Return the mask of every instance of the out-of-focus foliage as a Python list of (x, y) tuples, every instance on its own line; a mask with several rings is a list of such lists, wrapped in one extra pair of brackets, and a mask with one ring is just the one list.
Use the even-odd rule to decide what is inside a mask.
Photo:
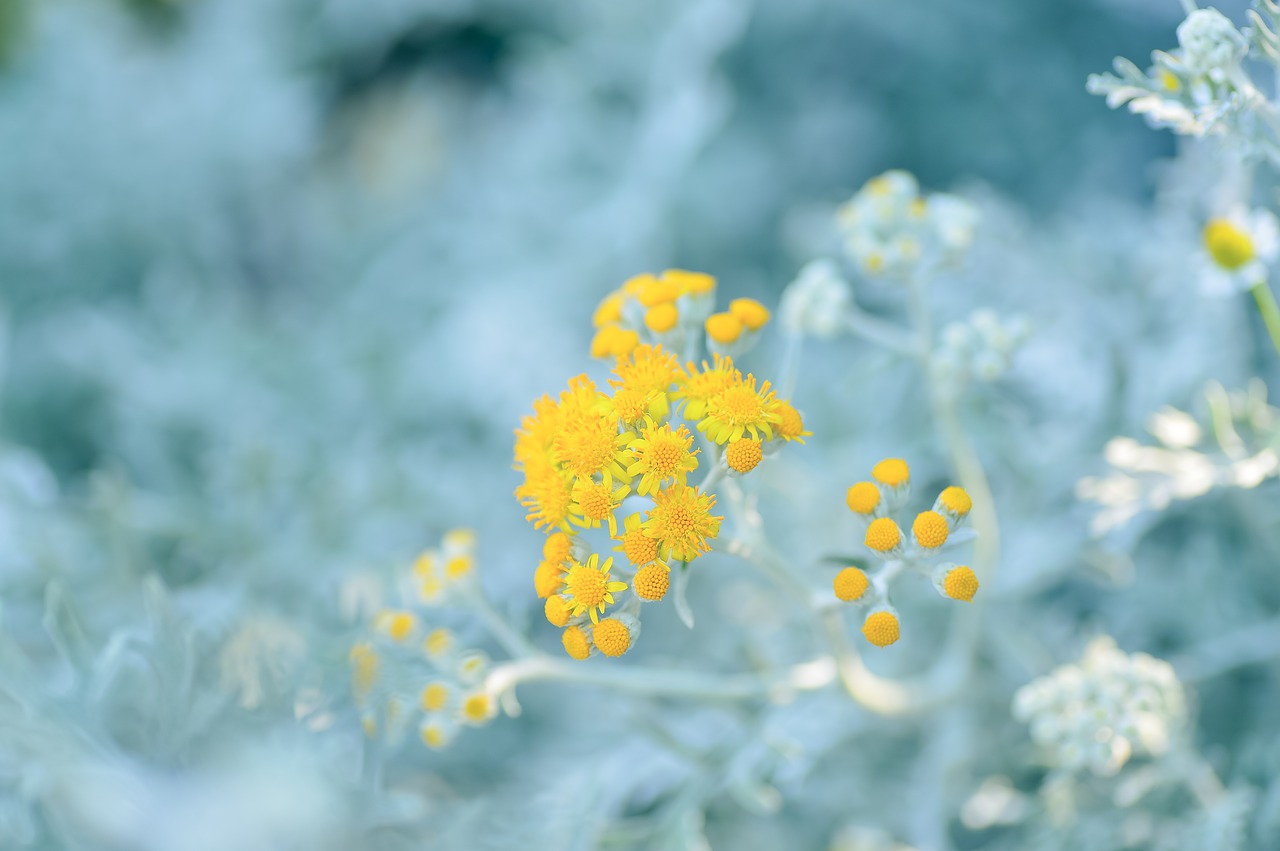
[[(0, 0), (0, 847), (89, 849), (730, 848), (944, 849), (1271, 848), (1280, 846), (1277, 428), (1263, 388), (1278, 378), (1263, 312), (1274, 272), (1262, 237), (1274, 206), (1274, 97), (1267, 79), (1277, 56), (1273, 4), (1191, 24), (1175, 2), (1103, 0), (1080, 4), (698, 0), (629, 3), (493, 0)], [(512, 432), (533, 400), (587, 368), (595, 305), (634, 273), (672, 267), (700, 270), (777, 310), (742, 368), (774, 377), (813, 434), (753, 471), (719, 545), (696, 562), (682, 590), (694, 628), (672, 607), (647, 609), (644, 636), (623, 659), (566, 660), (530, 580), (544, 544), (513, 497)], [(873, 563), (845, 491), (882, 457), (910, 458), (918, 508), (955, 479), (990, 483), (974, 506), (981, 588), (971, 605), (939, 598), (926, 578), (904, 576), (893, 586), (903, 637), (885, 649), (869, 647), (830, 594), (839, 567)], [(842, 204), (869, 178), (893, 167), (951, 195), (927, 270)], [(1175, 142), (1084, 92), (1086, 73), (1164, 45), (1172, 50), (1092, 88), (1192, 137)], [(1015, 694), (1057, 671), (1072, 682), (1015, 724)], [(852, 648), (870, 692), (842, 688), (831, 649)], [(444, 586), (423, 595), (424, 551), (442, 542)], [(1109, 749), (1094, 773), (1066, 746), (1087, 733)], [(475, 529), (474, 564), (448, 572), (459, 526)], [(759, 517), (778, 561), (742, 559)], [(778, 593), (768, 571), (778, 566), (814, 605)]]

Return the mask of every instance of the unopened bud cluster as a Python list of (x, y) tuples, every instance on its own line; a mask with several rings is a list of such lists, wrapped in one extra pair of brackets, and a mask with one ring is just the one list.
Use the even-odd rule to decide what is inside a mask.
[(1117, 773), (1133, 756), (1163, 756), (1185, 731), (1187, 716), (1184, 692), (1170, 664), (1143, 653), (1128, 655), (1119, 650), (1110, 637), (1099, 637), (1091, 642), (1078, 663), (1066, 665), (1020, 689), (1014, 696), (1013, 717), (1029, 725), (1033, 741), (1046, 750), (1053, 765), (1069, 770), (1088, 770), (1101, 777)]
[(847, 507), (865, 524), (863, 543), (881, 563), (871, 575), (857, 566), (846, 567), (833, 579), (833, 589), (837, 599), (867, 607), (862, 631), (869, 642), (881, 647), (894, 643), (901, 637), (899, 615), (890, 598), (890, 585), (902, 572), (917, 572), (928, 576), (939, 594), (947, 598), (970, 602), (980, 586), (971, 567), (950, 562), (933, 563), (934, 557), (953, 541), (952, 534), (964, 523), (973, 505), (966, 490), (956, 486), (947, 487), (937, 496), (932, 509), (916, 514), (907, 535), (891, 515), (905, 506), (910, 496), (910, 470), (903, 459), (887, 458), (874, 466), (869, 480), (855, 483), (846, 492)]

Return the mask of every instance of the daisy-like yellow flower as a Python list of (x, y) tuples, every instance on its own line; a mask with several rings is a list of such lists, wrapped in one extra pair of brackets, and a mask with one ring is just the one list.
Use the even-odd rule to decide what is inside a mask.
[(515, 431), (516, 439), (514, 447), (515, 469), (524, 470), (527, 464), (535, 464), (550, 457), (551, 450), (560, 425), (560, 413), (558, 405), (549, 396), (545, 395), (533, 403), (535, 414), (523, 416), (520, 428)]
[(612, 386), (636, 391), (645, 394), (668, 392), (681, 376), (681, 371), (676, 356), (667, 351), (660, 345), (640, 345), (626, 356), (618, 358), (613, 371), (617, 378), (609, 381)]
[(674, 484), (654, 496), (655, 504), (642, 525), (647, 535), (657, 540), (660, 556), (664, 559), (691, 561), (701, 554), (710, 550), (708, 539), (717, 537), (723, 518), (709, 514), (715, 503), (715, 495), (702, 495), (695, 487)]
[(775, 428), (776, 435), (787, 442), (794, 441), (804, 445), (804, 437), (811, 436), (812, 432), (805, 430), (801, 414), (786, 400), (778, 400), (773, 407), (773, 411), (778, 415), (778, 422)]
[(549, 462), (544, 460), (538, 467), (526, 467), (526, 481), (515, 490), (515, 495), (522, 505), (529, 509), (526, 519), (538, 529), (552, 529), (569, 530), (568, 519), (572, 498), (573, 480), (571, 476), (564, 475)]
[(731, 386), (739, 374), (735, 368), (731, 359), (716, 353), (713, 357), (713, 364), (709, 365), (703, 360), (701, 371), (691, 362), (682, 370), (678, 379), (679, 386), (672, 395), (682, 409), (682, 415), (687, 419), (695, 422), (702, 419), (706, 412), (708, 401), (714, 396)]
[(669, 412), (669, 401), (666, 393), (657, 392), (648, 393), (620, 386), (610, 400), (611, 411), (627, 429), (635, 429), (647, 418), (658, 420), (665, 419)]
[(598, 554), (592, 554), (585, 563), (573, 563), (567, 572), (562, 596), (574, 618), (586, 612), (594, 623), (599, 623), (599, 615), (615, 602), (613, 594), (625, 590), (627, 586), (625, 582), (611, 580), (612, 557), (601, 563)]
[(631, 437), (630, 433), (619, 434), (617, 420), (613, 415), (592, 412), (565, 418), (554, 442), (554, 456), (566, 471), (579, 480), (588, 479), (598, 474), (602, 475), (607, 484), (612, 485), (614, 478), (628, 483), (629, 477), (625, 469), (625, 446)]
[(651, 419), (647, 419), (639, 434), (631, 439), (626, 447), (634, 460), (627, 468), (627, 475), (641, 477), (635, 492), (640, 495), (653, 495), (662, 487), (672, 482), (685, 483), (689, 472), (698, 468), (697, 450), (692, 450), (693, 435), (682, 425), (673, 431), (670, 424), (659, 425)]
[(614, 536), (614, 540), (620, 541), (619, 545), (614, 547), (614, 551), (621, 551), (633, 565), (640, 566), (648, 564), (656, 560), (658, 551), (658, 545), (656, 540), (646, 535), (642, 527), (642, 519), (640, 513), (633, 513), (624, 520), (624, 526), (620, 533)]
[(781, 417), (775, 406), (776, 398), (767, 380), (757, 387), (756, 379), (750, 373), (744, 380), (739, 373), (729, 385), (708, 399), (704, 416), (696, 426), (719, 445), (749, 434), (754, 439), (772, 439), (775, 427), (780, 423)]
[(615, 511), (629, 492), (629, 487), (624, 485), (614, 489), (608, 483), (585, 479), (579, 479), (572, 487), (572, 501), (569, 507), (570, 522), (585, 528), (599, 528), (603, 523), (607, 523), (612, 536), (617, 534)]

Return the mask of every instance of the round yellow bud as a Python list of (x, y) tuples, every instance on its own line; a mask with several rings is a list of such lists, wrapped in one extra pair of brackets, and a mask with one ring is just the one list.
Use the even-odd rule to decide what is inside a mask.
[(777, 433), (786, 440), (796, 440), (803, 444), (803, 439), (805, 435), (803, 419), (798, 411), (788, 402), (782, 400), (777, 409), (780, 419), (776, 429)]
[(745, 437), (729, 442), (725, 452), (725, 460), (729, 467), (738, 473), (746, 473), (751, 471), (759, 464), (763, 457), (761, 441)]
[(568, 655), (576, 660), (585, 660), (590, 654), (590, 644), (586, 634), (579, 626), (570, 626), (562, 633), (562, 643)]
[(675, 327), (679, 320), (679, 312), (675, 304), (670, 302), (666, 302), (657, 305), (647, 310), (644, 317), (645, 326), (655, 333), (666, 333)]
[(846, 502), (849, 508), (856, 513), (863, 514), (872, 514), (880, 503), (881, 497), (879, 488), (871, 482), (857, 482), (847, 490)]
[(904, 460), (896, 458), (889, 458), (881, 461), (872, 468), (872, 477), (881, 483), (891, 487), (896, 487), (907, 482), (909, 478), (909, 467)]
[(437, 658), (443, 655), (452, 647), (454, 640), (452, 632), (445, 628), (438, 628), (429, 633), (424, 642), (423, 649), (429, 658)]
[(647, 601), (657, 601), (662, 599), (670, 588), (670, 571), (668, 567), (660, 563), (654, 562), (639, 569), (635, 575), (633, 582), (633, 590), (638, 597)]
[(563, 570), (560, 566), (543, 562), (535, 569), (534, 580), (535, 590), (539, 598), (546, 598), (557, 592), (563, 583)]
[(865, 545), (876, 552), (885, 553), (895, 549), (900, 545), (901, 533), (895, 522), (889, 518), (877, 518), (870, 523), (867, 529), (864, 540)]
[(1222, 268), (1231, 271), (1238, 269), (1254, 259), (1255, 253), (1253, 242), (1248, 234), (1227, 219), (1212, 219), (1206, 224), (1203, 235), (1205, 247), (1216, 264)]
[(594, 312), (592, 320), (594, 327), (598, 328), (611, 324), (616, 324), (621, 321), (624, 296), (622, 292), (613, 292), (604, 298)]
[(681, 295), (679, 284), (664, 278), (651, 278), (639, 292), (638, 299), (642, 306), (649, 308), (662, 304), (673, 302)]
[(918, 514), (913, 523), (912, 530), (915, 538), (919, 545), (928, 549), (934, 549), (943, 545), (948, 537), (948, 525), (946, 519), (934, 511), (926, 511)]
[(484, 724), (496, 714), (496, 709), (493, 698), (484, 692), (478, 692), (470, 695), (464, 700), (461, 713), (464, 721), (470, 724), (477, 725)]
[(969, 513), (972, 507), (972, 501), (966, 490), (957, 486), (951, 486), (944, 489), (938, 497), (938, 504), (947, 511), (959, 517), (964, 517)]
[(423, 742), (426, 746), (434, 750), (439, 750), (446, 746), (449, 741), (449, 737), (443, 725), (436, 722), (431, 722), (423, 725), (420, 729), (420, 735)]
[(623, 655), (629, 649), (631, 642), (630, 630), (620, 621), (614, 618), (607, 618), (599, 622), (593, 629), (593, 639), (596, 647), (606, 656), (615, 657)]
[(862, 598), (869, 586), (869, 580), (863, 571), (855, 567), (847, 567), (837, 574), (833, 582), (834, 592), (837, 598), (846, 602), (852, 602)]
[(957, 566), (947, 573), (943, 582), (944, 592), (951, 598), (967, 602), (971, 602), (979, 587), (979, 583), (973, 570), (967, 566)]
[(564, 627), (570, 618), (572, 607), (559, 594), (547, 597), (544, 607), (544, 613), (548, 621), (553, 625), (559, 627)]
[(770, 319), (770, 311), (759, 302), (749, 298), (739, 298), (731, 301), (729, 308), (729, 312), (740, 320), (747, 329), (756, 331), (763, 327)]
[(722, 345), (727, 345), (737, 341), (743, 332), (743, 322), (732, 314), (723, 312), (712, 314), (705, 322), (706, 333), (711, 340)]
[(424, 689), (421, 696), (421, 706), (425, 712), (437, 712), (442, 710), (447, 703), (449, 695), (448, 685), (438, 681), (428, 684)]
[(867, 617), (862, 628), (863, 633), (869, 642), (879, 647), (885, 647), (898, 641), (900, 637), (900, 627), (898, 618), (890, 611), (875, 611)]
[(562, 565), (568, 560), (572, 546), (572, 538), (564, 532), (555, 532), (548, 537), (544, 543), (543, 550), (544, 560), (555, 565)]

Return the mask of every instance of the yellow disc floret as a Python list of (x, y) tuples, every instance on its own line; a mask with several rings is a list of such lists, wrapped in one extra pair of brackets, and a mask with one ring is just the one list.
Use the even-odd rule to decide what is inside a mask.
[(565, 598), (559, 595), (552, 595), (547, 598), (544, 607), (544, 613), (548, 621), (556, 627), (564, 627), (568, 622), (571, 616), (572, 608)]
[(948, 512), (959, 517), (964, 517), (969, 513), (972, 507), (972, 501), (966, 490), (957, 486), (951, 486), (944, 489), (938, 497), (939, 506)]
[(909, 481), (909, 467), (904, 460), (896, 458), (889, 458), (881, 461), (872, 468), (872, 476), (876, 481), (891, 487), (897, 487)]
[(557, 532), (548, 536), (543, 546), (543, 557), (546, 562), (556, 565), (562, 565), (568, 560), (572, 547), (572, 537), (562, 532)]
[(901, 539), (901, 533), (896, 523), (891, 518), (883, 517), (874, 520), (869, 524), (865, 534), (864, 542), (867, 547), (877, 552), (886, 553), (893, 550), (899, 546)]
[(535, 590), (539, 598), (545, 598), (557, 592), (563, 583), (563, 569), (560, 565), (541, 562), (535, 570), (534, 581)]
[(571, 605), (572, 616), (576, 617), (585, 612), (589, 613), (591, 620), (596, 623), (607, 606), (614, 603), (613, 593), (627, 589), (626, 583), (611, 580), (610, 575), (612, 564), (612, 558), (606, 559), (602, 565), (597, 554), (592, 554), (584, 564), (575, 564), (568, 569), (563, 595), (567, 604)]
[(744, 324), (739, 318), (728, 312), (714, 313), (705, 320), (705, 329), (708, 337), (716, 343), (723, 345), (731, 344), (740, 338), (744, 329)]
[(880, 504), (881, 496), (879, 488), (871, 482), (857, 482), (848, 489), (846, 499), (848, 507), (857, 514), (872, 514)]
[(657, 558), (658, 545), (656, 540), (646, 535), (642, 527), (642, 519), (640, 513), (634, 513), (626, 518), (623, 529), (614, 539), (620, 541), (619, 545), (615, 547), (615, 551), (621, 551), (633, 565), (640, 566), (648, 564)]
[(761, 441), (744, 437), (739, 439), (730, 441), (725, 452), (725, 461), (730, 468), (739, 473), (746, 473), (751, 471), (759, 464), (763, 457)]
[(649, 330), (659, 334), (668, 332), (676, 326), (679, 320), (679, 311), (674, 303), (667, 302), (649, 308), (644, 315), (644, 323)]
[(943, 584), (945, 593), (951, 598), (967, 602), (971, 602), (979, 587), (977, 576), (969, 566), (957, 566), (946, 574)]
[(496, 708), (492, 697), (484, 692), (477, 692), (468, 696), (463, 702), (461, 710), (462, 720), (470, 724), (477, 725), (484, 724), (494, 716)]
[(900, 637), (900, 627), (898, 618), (890, 611), (877, 611), (869, 615), (864, 622), (862, 632), (869, 642), (879, 647), (885, 647), (898, 641)]
[(946, 519), (934, 511), (925, 511), (918, 514), (913, 523), (912, 529), (915, 539), (920, 546), (929, 549), (934, 549), (943, 545), (948, 537), (948, 525)]
[(840, 571), (834, 579), (833, 584), (834, 593), (838, 599), (848, 602), (856, 601), (864, 595), (869, 586), (869, 581), (866, 575), (861, 569), (854, 567), (847, 567)]
[(655, 505), (648, 513), (643, 525), (646, 534), (658, 541), (660, 556), (689, 562), (710, 549), (708, 539), (717, 537), (723, 517), (709, 514), (715, 503), (715, 495), (702, 495), (695, 487), (675, 484), (654, 496)]
[(669, 423), (660, 426), (648, 418), (639, 434), (631, 439), (625, 447), (633, 460), (626, 468), (628, 476), (641, 476), (635, 492), (641, 496), (655, 494), (662, 487), (673, 482), (685, 484), (688, 473), (698, 468), (697, 451), (692, 449), (693, 436), (683, 424), (674, 430)]
[(638, 570), (633, 580), (633, 590), (638, 597), (647, 601), (657, 601), (662, 599), (668, 591), (670, 586), (670, 569), (665, 565), (659, 562), (654, 562), (643, 567)]
[(614, 657), (620, 656), (627, 652), (631, 643), (631, 637), (630, 630), (619, 620), (612, 618), (604, 619), (592, 629), (592, 636), (595, 645), (604, 655)]
[(729, 312), (741, 321), (746, 328), (752, 331), (756, 331), (763, 327), (770, 320), (770, 311), (757, 301), (749, 298), (740, 298), (730, 301)]
[(1255, 258), (1255, 247), (1249, 234), (1228, 220), (1219, 218), (1211, 220), (1206, 225), (1203, 233), (1205, 248), (1218, 266), (1229, 271), (1237, 270)]
[(421, 697), (421, 705), (423, 710), (427, 712), (439, 712), (446, 706), (449, 696), (449, 688), (445, 683), (437, 681), (429, 684), (424, 688)]
[(562, 633), (562, 644), (567, 654), (571, 657), (578, 660), (585, 660), (590, 654), (590, 644), (586, 634), (579, 626), (570, 626)]

